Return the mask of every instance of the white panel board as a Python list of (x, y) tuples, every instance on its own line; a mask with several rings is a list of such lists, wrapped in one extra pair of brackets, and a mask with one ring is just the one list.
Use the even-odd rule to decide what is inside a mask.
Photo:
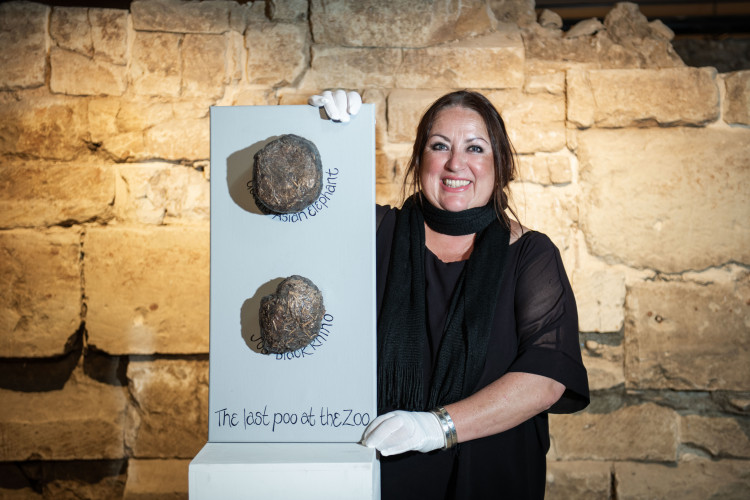
[[(319, 110), (309, 106), (259, 106), (213, 107), (211, 111), (211, 261), (209, 442), (356, 442), (376, 411), (375, 375), (376, 369), (375, 333), (374, 106), (367, 104), (349, 124), (338, 124), (321, 118)], [(324, 190), (318, 201), (300, 213), (283, 216), (262, 214), (255, 205), (247, 184), (252, 178), (253, 155), (267, 143), (283, 134), (296, 134), (313, 142), (320, 152), (324, 174)], [(307, 348), (284, 355), (260, 353), (258, 318), (260, 299), (273, 291), (281, 280), (296, 273), (312, 280), (323, 292), (326, 314), (319, 337)]]

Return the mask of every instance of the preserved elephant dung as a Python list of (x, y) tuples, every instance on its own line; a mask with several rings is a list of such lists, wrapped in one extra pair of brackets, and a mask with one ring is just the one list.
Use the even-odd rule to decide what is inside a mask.
[(286, 134), (270, 142), (254, 155), (253, 186), (255, 197), (261, 208), (273, 213), (293, 213), (301, 211), (311, 204), (320, 196), (323, 185), (323, 177), (322, 164), (319, 152), (315, 144), (305, 138), (290, 134)]
[(322, 293), (312, 281), (302, 276), (294, 275), (282, 281), (278, 286), (276, 292), (261, 299), (259, 318), (262, 342), (266, 352), (278, 354), (298, 350), (308, 345), (319, 333), (325, 311)]

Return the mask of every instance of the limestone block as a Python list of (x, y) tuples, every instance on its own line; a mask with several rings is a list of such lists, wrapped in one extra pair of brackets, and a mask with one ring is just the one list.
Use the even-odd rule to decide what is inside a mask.
[(376, 203), (381, 205), (400, 206), (401, 194), (402, 185), (395, 183), (378, 183), (376, 186)]
[(164, 123), (159, 124), (145, 131), (143, 136), (144, 142), (143, 158), (158, 158), (177, 161), (184, 160), (192, 161), (210, 159), (210, 122), (208, 116), (204, 118), (176, 118)]
[(8, 162), (0, 167), (0, 227), (6, 228), (11, 227), (49, 226), (63, 223), (88, 221), (97, 218), (107, 219), (110, 215), (112, 202), (114, 198), (114, 175), (110, 168), (97, 164), (88, 164), (33, 162), (22, 161), (20, 162)]
[(726, 123), (735, 124), (750, 125), (750, 70), (732, 72), (724, 76), (724, 81), (726, 88), (726, 93), (723, 106), (723, 116)]
[(211, 33), (216, 34), (228, 31), (229, 27), (229, 15), (231, 2), (213, 0), (197, 2), (187, 2), (180, 0), (134, 0), (130, 5), (134, 29), (138, 31), (170, 32), (179, 33)]
[(78, 330), (81, 320), (80, 233), (76, 230), (51, 229), (46, 231), (14, 230), (0, 232), (0, 247), (3, 257), (0, 269), (0, 357), (48, 357), (67, 353), (66, 342)]
[(536, 184), (521, 182), (512, 182), (510, 204), (518, 216), (521, 224), (531, 229), (545, 233), (562, 252), (569, 247), (573, 240), (572, 235), (573, 222), (575, 218), (575, 205), (571, 191), (562, 188), (550, 187), (546, 188)]
[(589, 382), (589, 388), (593, 391), (611, 389), (625, 384), (623, 361), (623, 348), (621, 344), (611, 344), (605, 341), (599, 342), (592, 340), (587, 340), (585, 344), (585, 348), (582, 352), (583, 357), (583, 361), (587, 371)]
[(126, 80), (127, 68), (123, 65), (116, 65), (106, 62), (101, 62), (96, 59), (66, 50), (53, 48), (50, 54), (50, 87), (53, 92), (74, 95), (105, 95), (122, 96), (127, 86)]
[(747, 333), (750, 322), (750, 286), (747, 276), (736, 284), (722, 284), (702, 285), (684, 282), (644, 282), (629, 287), (626, 304), (625, 345), (627, 385), (634, 388), (652, 388), (686, 390), (747, 390), (750, 377), (750, 338)]
[(248, 51), (247, 66), (247, 72), (250, 83), (274, 86), (280, 86), (294, 84), (308, 66), (308, 28), (306, 23), (251, 23), (245, 33), (245, 44)]
[(290, 21), (292, 22), (307, 21), (308, 16), (309, 4), (308, 0), (270, 0), (267, 4), (268, 6), (270, 19), (274, 21)]
[(559, 184), (566, 184), (572, 182), (572, 173), (570, 159), (567, 155), (540, 153), (530, 155), (521, 155), (517, 156), (518, 179), (522, 181), (535, 183), (544, 185)]
[(381, 183), (394, 183), (399, 185), (403, 184), (406, 172), (412, 153), (412, 146), (408, 144), (391, 144), (376, 152), (376, 182)]
[(750, 221), (747, 208), (750, 204), (750, 192), (745, 188), (750, 182), (750, 130), (675, 128), (671, 129), (589, 130), (578, 134), (579, 175), (581, 190), (579, 206), (582, 227), (590, 253), (610, 260), (624, 262), (632, 266), (673, 272), (717, 266), (730, 261), (750, 263)]
[(190, 459), (129, 459), (128, 464), (128, 475), (123, 498), (127, 500), (151, 500), (155, 498), (187, 498), (188, 492), (188, 476)]
[[(132, 60), (130, 70), (133, 88), (136, 94), (151, 96), (176, 96), (180, 95), (182, 76), (180, 46), (182, 36), (177, 34), (154, 32), (136, 32), (132, 50)], [(152, 2), (134, 2), (131, 6), (133, 10), (138, 3), (152, 4)], [(201, 5), (203, 4), (191, 3), (183, 5)], [(162, 2), (153, 2), (156, 5)]]
[(126, 441), (134, 456), (140, 458), (193, 458), (207, 441), (208, 419), (208, 361), (168, 360), (157, 360), (149, 362), (131, 362), (128, 366), (129, 389), (136, 404), (131, 413), (131, 423), (128, 427)]
[(72, 160), (78, 155), (88, 151), (84, 141), (87, 136), (87, 118), (86, 101), (82, 99), (62, 96), (52, 96), (40, 91), (21, 92), (18, 100), (11, 100), (0, 102), (0, 154), (13, 154), (35, 158), (54, 160)]
[(616, 479), (618, 500), (666, 500), (678, 498), (682, 500), (702, 500), (710, 498), (732, 500), (746, 499), (750, 493), (750, 474), (746, 461), (726, 460), (715, 462), (704, 460), (679, 463), (677, 467), (657, 464), (625, 463), (615, 463), (614, 467)]
[(573, 273), (572, 285), (575, 293), (578, 310), (580, 330), (586, 332), (616, 332), (622, 328), (624, 320), (625, 280), (623, 274), (607, 269), (578, 268)]
[(322, 89), (341, 88), (356, 89), (362, 87), (366, 81), (368, 87), (390, 88), (395, 86), (395, 74), (402, 62), (402, 51), (398, 49), (384, 48), (346, 48), (335, 46), (313, 44), (312, 48), (310, 67), (302, 80), (300, 87), (316, 93)]
[(88, 17), (89, 9), (84, 7), (59, 7), (52, 10), (49, 22), (49, 35), (53, 42), (60, 48), (76, 52), (87, 57), (91, 58), (94, 54), (93, 40), (91, 34), (91, 25)]
[(387, 124), (386, 105), (388, 94), (383, 89), (371, 89), (367, 88), (362, 94), (362, 99), (364, 103), (373, 104), (375, 108), (375, 130), (376, 146), (384, 145), (387, 141)]
[(672, 410), (655, 404), (649, 403), (635, 406), (628, 406), (607, 414), (598, 414), (585, 412), (569, 415), (550, 415), (550, 431), (557, 457), (566, 460), (582, 459), (597, 460), (629, 460), (672, 461), (676, 459), (678, 440), (678, 422), (676, 413)]
[(353, 2), (346, 0), (311, 0), (310, 5), (310, 18), (313, 36), (316, 43), (356, 47), (424, 47), (458, 39), (470, 37), (488, 32), (496, 27), (496, 21), (482, 0), (467, 0), (460, 2), (449, 0), (397, 0), (386, 2), (375, 0), (364, 0)]
[(33, 480), (36, 485), (43, 485), (42, 490), (46, 498), (65, 499), (121, 499), (123, 494), (127, 473), (126, 460), (92, 461), (83, 462), (74, 460), (66, 462), (56, 462), (35, 468), (28, 468), (34, 476)]
[(208, 352), (209, 246), (208, 227), (144, 227), (142, 228), (112, 227), (90, 228), (84, 242), (87, 304), (87, 326), (89, 344), (110, 354), (199, 353)]
[(37, 87), (44, 85), (46, 68), (46, 42), (47, 20), (51, 9), (47, 6), (30, 2), (0, 2), (0, 69), (0, 90), (4, 90)]
[(430, 106), (440, 97), (449, 91), (443, 90), (394, 90), (388, 95), (387, 106), (388, 128), (388, 140), (392, 142), (400, 142), (413, 144), (420, 119)]
[(163, 163), (121, 165), (117, 170), (115, 212), (117, 218), (127, 222), (146, 224), (158, 224), (176, 222), (208, 222), (210, 213), (210, 190), (208, 181), (201, 172), (193, 168)]
[(577, 461), (565, 462), (548, 460), (545, 498), (549, 500), (597, 500), (611, 497), (611, 465), (607, 463), (590, 461)]
[(484, 36), (436, 46), (403, 50), (403, 63), (396, 76), (396, 86), (402, 88), (519, 88), (523, 86), (524, 52), (522, 40), (517, 31), (503, 30)]
[(536, 19), (535, 10), (535, 4), (534, 0), (515, 0), (511, 1), (505, 0), (490, 0), (489, 5), (495, 15), (500, 22), (516, 24), (520, 26), (526, 26), (534, 23)]
[(714, 457), (727, 457), (746, 458), (750, 457), (750, 438), (737, 420), (730, 418), (709, 417), (698, 415), (686, 415), (680, 418), (680, 435), (682, 443), (706, 450)]
[(188, 34), (183, 38), (181, 50), (183, 59), (182, 88), (182, 95), (186, 97), (200, 97), (208, 99), (216, 99), (222, 96), (224, 92), (224, 86), (229, 82), (225, 54), (228, 54), (229, 42), (228, 36), (222, 35)]
[(535, 66), (527, 62), (525, 69), (525, 79), (523, 87), (524, 92), (528, 94), (547, 93), (554, 95), (564, 95), (566, 88), (566, 72), (552, 69), (545, 71), (535, 71)]
[(117, 459), (125, 456), (123, 433), (123, 427), (125, 419), (126, 399), (121, 387), (96, 383), (83, 377), (79, 380), (74, 377), (63, 389), (46, 392), (18, 392), (0, 389), (0, 398), (4, 402), (0, 407), (0, 433), (3, 437), (3, 445), (0, 449), (0, 461), (41, 460), (78, 460)]
[(93, 42), (95, 56), (97, 59), (106, 60), (114, 64), (127, 64), (127, 58), (128, 26), (128, 10), (98, 8), (89, 10), (89, 21), (91, 24), (91, 35)]
[(716, 80), (717, 74), (714, 68), (695, 68), (685, 67), (653, 70), (635, 70), (621, 69), (585, 70), (573, 69), (568, 72), (567, 82), (568, 90), (568, 119), (579, 127), (628, 127), (648, 125), (703, 125), (719, 118), (719, 92)]
[(566, 144), (565, 115), (565, 99), (562, 95), (542, 94), (525, 94), (518, 90), (489, 92), (485, 95), (498, 110), (503, 118), (509, 136), (514, 147), (519, 154), (539, 152), (553, 152), (561, 150)]

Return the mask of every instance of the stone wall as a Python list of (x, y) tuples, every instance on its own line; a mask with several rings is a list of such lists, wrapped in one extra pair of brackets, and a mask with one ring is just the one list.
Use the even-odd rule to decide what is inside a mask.
[(536, 17), (531, 0), (393, 0), (209, 1), (135, 0), (129, 11), (94, 8), (59, 8), (24, 2), (0, 3), (0, 373), (0, 498), (187, 498), (187, 464), (207, 440), (207, 410), (209, 231), (209, 106), (218, 105), (299, 104), (324, 87), (357, 88), (377, 109), (377, 198), (382, 203), (396, 203), (418, 116), (434, 98), (454, 88), (480, 88), (501, 110), (519, 154), (520, 177), (513, 185), (514, 203), (523, 224), (549, 234), (561, 250), (578, 299), (583, 354), (593, 391), (591, 407), (577, 415), (551, 416), (552, 447), (549, 454), (548, 499), (749, 498), (750, 485), (750, 71), (720, 74), (713, 68), (686, 67), (672, 49), (670, 31), (658, 21), (648, 23), (633, 4), (618, 4), (604, 20), (591, 19), (563, 33), (559, 17), (549, 10)]

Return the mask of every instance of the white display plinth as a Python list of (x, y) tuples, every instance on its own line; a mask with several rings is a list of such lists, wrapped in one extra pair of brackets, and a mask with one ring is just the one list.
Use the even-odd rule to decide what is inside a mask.
[(190, 500), (275, 499), (336, 500), (380, 500), (380, 486), (379, 467), (374, 450), (352, 443), (214, 443), (208, 442), (189, 465), (189, 496)]

